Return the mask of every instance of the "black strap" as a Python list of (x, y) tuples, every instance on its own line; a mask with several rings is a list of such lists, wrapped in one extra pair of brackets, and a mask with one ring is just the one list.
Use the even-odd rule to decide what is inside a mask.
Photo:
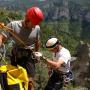
[(25, 84), (26, 83), (22, 82), (22, 85), (24, 89), (25, 90)]
[(4, 73), (0, 73), (0, 78), (1, 88), (4, 90), (9, 90), (7, 80), (7, 73), (6, 72)]

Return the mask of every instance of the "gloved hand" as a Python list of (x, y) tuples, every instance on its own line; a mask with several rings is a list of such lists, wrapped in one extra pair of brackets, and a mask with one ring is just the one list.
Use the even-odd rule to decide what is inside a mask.
[(41, 59), (42, 55), (40, 52), (34, 52), (35, 57), (39, 60)]
[(0, 29), (3, 29), (4, 27), (4, 23), (1, 23), (0, 21)]
[(41, 54), (43, 53), (37, 52), (34, 53), (35, 57), (39, 60), (42, 60), (44, 63), (46, 61), (46, 57), (45, 57)]
[(26, 49), (30, 49), (30, 50), (34, 51), (34, 46), (27, 46), (23, 47)]

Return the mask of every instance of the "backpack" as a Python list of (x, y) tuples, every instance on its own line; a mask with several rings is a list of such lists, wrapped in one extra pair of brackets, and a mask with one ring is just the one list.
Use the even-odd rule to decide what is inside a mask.
[(28, 90), (28, 78), (26, 70), (22, 67), (18, 65), (17, 66), (17, 67), (10, 65), (2, 65), (4, 66), (0, 66), (0, 83), (1, 89), (0, 90)]

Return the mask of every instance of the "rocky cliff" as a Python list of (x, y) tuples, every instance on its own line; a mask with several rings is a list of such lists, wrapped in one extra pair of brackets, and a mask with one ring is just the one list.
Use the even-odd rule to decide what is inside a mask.
[(76, 86), (80, 86), (88, 88), (88, 90), (90, 90), (90, 45), (82, 42), (83, 41), (81, 41), (77, 48), (77, 53), (73, 56), (77, 57), (75, 61), (72, 61), (71, 65), (72, 67), (72, 69), (74, 73), (74, 77)]

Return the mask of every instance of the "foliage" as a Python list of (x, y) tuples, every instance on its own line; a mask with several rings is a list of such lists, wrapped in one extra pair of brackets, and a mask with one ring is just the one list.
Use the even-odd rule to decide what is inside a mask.
[(84, 19), (82, 23), (82, 28), (81, 39), (82, 39), (86, 42), (89, 42), (90, 44), (90, 22), (86, 22)]
[[(46, 24), (44, 22), (42, 26), (41, 25), (42, 31), (41, 36), (42, 34), (41, 39), (43, 49), (45, 45), (45, 43), (48, 38), (54, 36), (52, 37), (57, 37), (61, 42), (63, 46), (64, 46), (70, 50), (72, 54), (75, 52), (75, 49), (77, 45), (80, 38), (76, 36), (72, 35), (74, 34), (70, 32), (69, 29), (69, 23), (66, 19), (66, 21), (63, 21), (59, 22), (61, 21), (57, 22), (52, 22), (54, 23), (50, 22)], [(75, 29), (74, 33), (78, 33)], [(70, 28), (74, 28), (72, 27), (74, 26), (70, 27)], [(78, 28), (79, 30), (79, 27)]]
[(40, 62), (40, 63), (36, 65), (36, 69), (37, 67), (36, 71), (35, 80), (35, 84), (36, 90), (44, 90), (44, 88), (46, 84), (48, 79), (48, 75), (47, 70), (48, 72), (47, 67), (43, 62)]
[[(75, 49), (77, 45), (81, 38), (80, 37), (81, 32), (82, 28), (82, 26), (81, 28), (82, 24), (80, 20), (75, 20), (77, 21), (70, 20), (72, 21), (67, 20), (63, 19), (65, 20), (50, 22), (43, 22), (41, 25), (41, 47), (42, 45), (41, 51), (44, 55), (50, 58), (52, 57), (52, 53), (51, 55), (45, 48), (45, 43), (48, 38), (53, 36), (58, 38), (61, 41), (62, 45), (69, 49), (72, 55), (75, 53)], [(35, 84), (36, 90), (43, 90), (43, 89), (45, 86), (49, 77), (48, 74), (48, 70), (46, 65), (42, 62), (36, 65), (36, 69)], [(15, 20), (22, 19), (22, 15), (17, 12), (9, 11), (5, 10), (7, 9), (2, 10), (1, 8), (0, 13), (0, 22), (4, 22), (6, 25), (9, 21), (10, 23), (10, 20)], [(6, 46), (7, 52), (11, 52), (9, 51), (11, 47), (10, 45), (10, 41), (9, 40), (6, 44)], [(89, 29), (89, 26), (88, 27)]]
[(22, 18), (22, 15), (20, 13), (13, 11), (8, 11), (5, 9), (0, 8), (0, 22), (2, 22), (6, 24), (13, 20), (18, 20)]
[(7, 58), (3, 56), (4, 55), (0, 53), (0, 66), (8, 64), (8, 59)]
[[(82, 24), (80, 20), (72, 20), (74, 21), (71, 20), (69, 25), (69, 29), (70, 33), (73, 33), (71, 34), (78, 38), (80, 38), (82, 29)], [(75, 27), (75, 28), (74, 29), (74, 27)]]

